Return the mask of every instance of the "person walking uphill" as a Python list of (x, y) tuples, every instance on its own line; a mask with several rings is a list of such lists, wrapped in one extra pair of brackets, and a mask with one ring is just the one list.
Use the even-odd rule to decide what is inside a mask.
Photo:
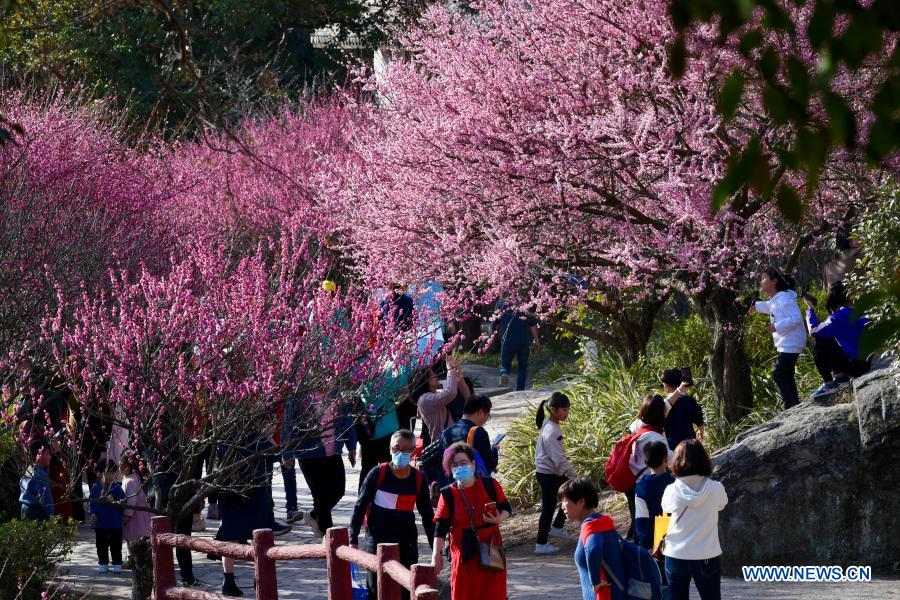
[(516, 391), (525, 390), (527, 380), (530, 348), (533, 342), (537, 351), (539, 347), (539, 340), (538, 321), (534, 316), (523, 312), (506, 309), (498, 320), (496, 326), (500, 336), (500, 352), (501, 356), (500, 373), (500, 386), (508, 385), (508, 375), (511, 371), (513, 358), (517, 360), (517, 372)]
[(499, 525), (512, 514), (511, 506), (499, 484), (494, 479), (475, 477), (475, 451), (466, 443), (456, 443), (448, 450), (447, 457), (455, 483), (441, 492), (435, 519), (437, 524), (432, 554), (432, 564), (439, 575), (444, 563), (443, 553), (446, 536), (450, 534), (451, 584), (451, 600), (507, 600), (506, 566)]
[[(542, 504), (535, 547), (535, 554), (552, 554), (558, 551), (557, 547), (548, 543), (549, 535), (564, 538), (568, 537), (562, 529), (565, 521), (565, 515), (559, 506), (558, 493), (560, 486), (568, 480), (577, 478), (577, 473), (565, 453), (560, 423), (567, 419), (570, 407), (570, 399), (562, 392), (554, 392), (548, 401), (542, 401), (537, 409), (536, 424), (540, 431), (537, 441), (535, 459), (536, 475), (541, 491), (541, 500)], [(545, 419), (545, 404), (549, 409), (549, 419)], [(554, 520), (554, 510), (557, 514)]]
[(797, 300), (797, 293), (791, 289), (792, 285), (778, 270), (770, 267), (765, 271), (760, 280), (760, 291), (770, 299), (766, 301), (757, 301), (750, 307), (750, 314), (758, 313), (769, 315), (770, 321), (769, 327), (778, 355), (773, 372), (773, 378), (778, 388), (786, 410), (800, 402), (795, 379), (795, 369), (798, 358), (806, 344), (806, 330)]
[[(409, 465), (415, 442), (415, 435), (410, 430), (399, 430), (390, 435), (390, 447), (391, 461), (372, 468), (363, 481), (351, 521), (350, 544), (358, 546), (359, 533), (365, 520), (368, 533), (364, 547), (368, 552), (375, 553), (379, 543), (397, 543), (400, 548), (400, 562), (409, 567), (418, 562), (418, 533), (415, 520), (414, 510), (418, 509), (430, 546), (434, 536), (434, 513), (424, 475)], [(376, 573), (369, 573), (369, 587), (370, 597), (377, 597)], [(409, 599), (409, 594), (404, 589), (403, 597)]]

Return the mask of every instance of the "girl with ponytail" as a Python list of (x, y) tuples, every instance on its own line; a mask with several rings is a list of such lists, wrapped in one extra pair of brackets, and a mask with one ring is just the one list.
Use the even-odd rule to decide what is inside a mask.
[[(537, 440), (536, 455), (536, 476), (541, 489), (542, 506), (535, 550), (535, 554), (553, 554), (559, 550), (547, 541), (550, 535), (564, 538), (569, 537), (564, 531), (565, 515), (558, 507), (558, 489), (566, 480), (577, 478), (577, 473), (565, 453), (560, 423), (567, 419), (570, 406), (569, 398), (561, 392), (556, 392), (547, 400), (542, 401), (538, 408), (535, 421), (540, 433)], [(549, 420), (545, 412), (545, 408), (549, 408)], [(554, 520), (554, 510), (557, 514)]]

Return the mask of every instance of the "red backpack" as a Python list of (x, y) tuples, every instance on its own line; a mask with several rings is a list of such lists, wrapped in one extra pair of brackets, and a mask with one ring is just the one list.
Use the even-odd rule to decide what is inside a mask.
[(605, 465), (605, 480), (609, 486), (617, 491), (625, 493), (631, 490), (636, 482), (636, 475), (632, 473), (629, 463), (634, 443), (644, 434), (657, 430), (644, 424), (635, 433), (626, 435), (616, 442)]

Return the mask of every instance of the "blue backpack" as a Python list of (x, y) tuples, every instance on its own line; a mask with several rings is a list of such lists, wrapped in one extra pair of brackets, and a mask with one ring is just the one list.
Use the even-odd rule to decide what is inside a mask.
[(607, 571), (607, 574), (614, 585), (624, 592), (627, 600), (662, 600), (662, 581), (657, 562), (651, 555), (649, 550), (624, 539), (620, 539), (621, 557), (624, 574), (624, 581), (619, 581), (611, 571)]

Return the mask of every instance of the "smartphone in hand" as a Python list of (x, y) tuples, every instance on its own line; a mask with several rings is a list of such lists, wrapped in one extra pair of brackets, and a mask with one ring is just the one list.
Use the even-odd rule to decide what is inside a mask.
[(484, 515), (494, 517), (498, 514), (497, 506), (496, 502), (489, 502), (484, 505)]
[(693, 386), (694, 384), (690, 367), (683, 367), (680, 369), (681, 373), (682, 383), (688, 386)]

